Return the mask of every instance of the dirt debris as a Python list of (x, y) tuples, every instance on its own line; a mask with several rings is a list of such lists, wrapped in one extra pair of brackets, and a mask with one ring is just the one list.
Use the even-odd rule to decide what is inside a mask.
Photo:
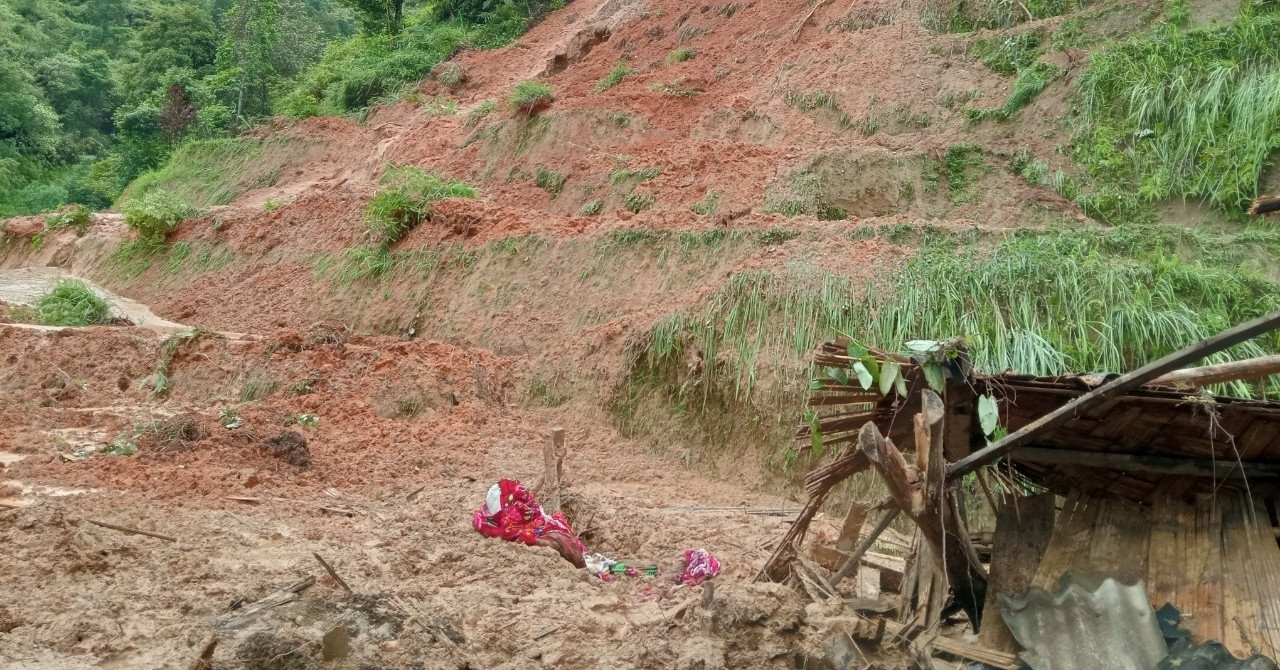
[(266, 449), (269, 453), (295, 466), (302, 468), (308, 468), (311, 464), (310, 452), (307, 447), (307, 441), (305, 437), (296, 431), (286, 430), (264, 441)]

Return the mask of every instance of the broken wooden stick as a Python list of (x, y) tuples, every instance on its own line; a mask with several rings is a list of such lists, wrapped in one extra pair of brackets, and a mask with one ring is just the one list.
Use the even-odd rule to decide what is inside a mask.
[(892, 508), (883, 516), (876, 526), (851, 554), (847, 562), (828, 580), (832, 587), (836, 587), (844, 578), (857, 569), (863, 557), (884, 531), (901, 512), (901, 508)]
[(326, 571), (335, 581), (339, 585), (350, 594), (354, 593), (352, 589), (349, 586), (336, 572), (317, 552), (313, 552), (313, 555)]
[(1173, 371), (1148, 382), (1148, 385), (1167, 385), (1200, 387), (1221, 383), (1261, 378), (1280, 373), (1280, 354), (1262, 357)]
[(219, 636), (215, 633), (204, 647), (200, 655), (192, 664), (188, 670), (212, 670), (212, 658), (217, 645), (220, 640)]
[(91, 519), (85, 519), (85, 521), (91, 524), (110, 529), (129, 534), (133, 534), (146, 536), (170, 542), (177, 542), (176, 538), (170, 536), (134, 528), (126, 527)]
[(263, 611), (291, 602), (297, 599), (300, 592), (313, 585), (316, 579), (313, 575), (302, 580), (272, 593), (265, 597), (249, 605), (224, 614), (218, 617), (215, 622), (218, 628), (225, 629), (236, 628), (247, 623)]
[(543, 488), (541, 495), (544, 507), (553, 513), (561, 511), (561, 480), (565, 447), (565, 430), (560, 427), (552, 427), (550, 437), (544, 449), (544, 469)]

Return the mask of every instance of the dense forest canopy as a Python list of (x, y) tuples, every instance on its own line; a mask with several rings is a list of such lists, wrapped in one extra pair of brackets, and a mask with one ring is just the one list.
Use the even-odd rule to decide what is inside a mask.
[(350, 114), (394, 97), (462, 46), (489, 48), (505, 44), (528, 28), (530, 21), (562, 0), (41, 0), (0, 0), (0, 217), (47, 211), (70, 202), (97, 208), (109, 207), (135, 177), (161, 165), (181, 143), (235, 134), (272, 115)]

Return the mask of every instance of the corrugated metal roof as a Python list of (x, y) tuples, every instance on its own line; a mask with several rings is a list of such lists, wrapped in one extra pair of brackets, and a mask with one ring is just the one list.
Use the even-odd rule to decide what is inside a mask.
[(1061, 590), (1055, 595), (1033, 587), (1023, 600), (998, 594), (1001, 615), (1017, 641), (1026, 651), (1021, 654), (1022, 661), (1035, 670), (1151, 670), (1167, 655), (1168, 650), (1150, 603), (1144, 581), (1126, 587), (1110, 577), (1091, 588), (1069, 574), (1063, 577)]

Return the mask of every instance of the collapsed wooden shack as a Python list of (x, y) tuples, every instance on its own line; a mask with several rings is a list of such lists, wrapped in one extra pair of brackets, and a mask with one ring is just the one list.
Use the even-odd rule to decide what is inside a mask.
[[(1195, 646), (1214, 641), (1236, 658), (1280, 656), (1280, 403), (1209, 396), (1198, 387), (1238, 379), (1256, 379), (1280, 371), (1280, 358), (1169, 372), (1175, 366), (1201, 358), (1189, 349), (1130, 374), (1041, 377), (973, 374), (960, 342), (945, 344), (913, 358), (866, 350), (843, 341), (823, 344), (814, 360), (823, 376), (811, 386), (813, 415), (797, 433), (799, 448), (832, 453), (805, 479), (809, 502), (759, 574), (759, 579), (793, 583), (824, 603), (841, 603), (869, 623), (852, 636), (864, 643), (902, 645), (923, 662), (932, 655), (1000, 667), (1098, 667), (1088, 655), (1055, 663), (1031, 653), (1035, 634), (1052, 637), (1057, 631), (1026, 631), (1028, 615), (1017, 613), (1034, 597), (1062, 608), (1067, 587), (1096, 589), (1107, 580), (1144, 591), (1150, 608), (1176, 612), (1178, 632)], [(867, 469), (877, 472), (889, 494), (882, 500), (851, 505), (835, 546), (803, 541), (810, 524), (839, 482)], [(994, 533), (969, 533), (958, 488), (968, 474), (995, 515)], [(909, 518), (915, 534), (905, 558), (893, 559), (870, 550), (895, 517)], [(966, 627), (943, 625), (951, 614), (965, 620), (977, 639), (943, 635)], [(986, 406), (994, 399), (1001, 430), (991, 432)], [(1070, 653), (1095, 653), (1076, 644)]]

